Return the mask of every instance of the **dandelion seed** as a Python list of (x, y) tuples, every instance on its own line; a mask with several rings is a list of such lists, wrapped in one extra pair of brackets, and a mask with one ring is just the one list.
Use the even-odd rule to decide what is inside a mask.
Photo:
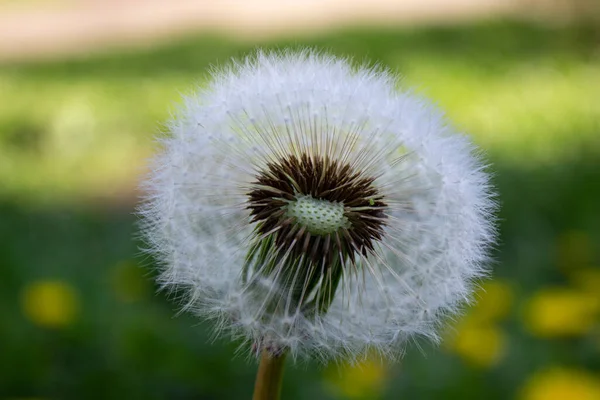
[(354, 69), (344, 60), (307, 51), (298, 53), (260, 54), (213, 74), (212, 83), (189, 98), (172, 122), (145, 186), (148, 194), (141, 211), (149, 249), (161, 263), (160, 284), (186, 294), (184, 308), (202, 317), (215, 320), (218, 331), (244, 339), (243, 348), (327, 359), (346, 358), (355, 359), (371, 348), (390, 358), (401, 354), (406, 341), (415, 335), (437, 339), (437, 325), (470, 297), (473, 281), (483, 275), (488, 246), (495, 240), (490, 214), (495, 208), (487, 176), (469, 140), (446, 127), (442, 114), (415, 94), (395, 92), (396, 80), (389, 72), (365, 68)]

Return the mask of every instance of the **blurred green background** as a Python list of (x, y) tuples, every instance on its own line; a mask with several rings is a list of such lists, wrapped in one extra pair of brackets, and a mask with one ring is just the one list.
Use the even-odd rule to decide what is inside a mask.
[(483, 284), (478, 303), (448, 329), (439, 348), (422, 341), (410, 345), (403, 363), (391, 366), (368, 357), (360, 366), (338, 364), (315, 368), (315, 364), (288, 365), (283, 388), (283, 399), (518, 399), (530, 400), (600, 399), (600, 26), (583, 22), (559, 25), (530, 22), (498, 21), (436, 27), (345, 29), (302, 39), (272, 39), (254, 43), (204, 35), (136, 50), (122, 50), (62, 60), (0, 64), (0, 399), (250, 399), (257, 364), (236, 353), (236, 344), (212, 339), (210, 327), (187, 315), (176, 316), (176, 305), (154, 290), (152, 261), (140, 255), (133, 212), (137, 198), (136, 184), (154, 147), (153, 139), (183, 94), (206, 80), (208, 68), (251, 52), (257, 45), (266, 48), (311, 46), (355, 59), (376, 62), (404, 75), (404, 85), (435, 100), (446, 112), (453, 125), (471, 134), (484, 150), (500, 194), (500, 242), (494, 254), (493, 279)]

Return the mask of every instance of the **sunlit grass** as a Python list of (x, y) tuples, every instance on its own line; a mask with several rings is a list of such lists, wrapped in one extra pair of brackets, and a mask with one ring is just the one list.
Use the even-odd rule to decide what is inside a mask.
[[(301, 43), (353, 57), (358, 61), (369, 60), (402, 73), (405, 77), (402, 85), (433, 99), (446, 111), (452, 124), (473, 136), (491, 157), (508, 159), (523, 164), (555, 163), (577, 156), (584, 149), (600, 152), (600, 103), (596, 100), (600, 89), (600, 70), (596, 45), (579, 33), (580, 28), (547, 29), (512, 24), (497, 24), (488, 26), (462, 27), (413, 31), (348, 31)], [(226, 63), (230, 57), (250, 52), (254, 46), (204, 38), (149, 51), (105, 55), (85, 60), (57, 62), (47, 64), (6, 66), (0, 69), (0, 175), (6, 191), (15, 195), (54, 197), (77, 194), (109, 196), (132, 189), (153, 147), (152, 138), (176, 106), (182, 92), (189, 92), (206, 77), (208, 66)], [(298, 42), (283, 41), (272, 43), (262, 43), (263, 47), (279, 47), (289, 44), (299, 47)]]
[(449, 76), (435, 71), (432, 65), (419, 66), (426, 71), (419, 76), (419, 81), (432, 86), (428, 92), (444, 106), (453, 122), (474, 136), (476, 141), (488, 151), (498, 156), (522, 163), (556, 162), (577, 156), (583, 143), (593, 146), (600, 150), (600, 102), (594, 100), (600, 91), (600, 69), (587, 63), (575, 64), (563, 69), (554, 68), (549, 60), (526, 65), (519, 65), (504, 74), (496, 76), (486, 76), (474, 71), (463, 71), (464, 75)]

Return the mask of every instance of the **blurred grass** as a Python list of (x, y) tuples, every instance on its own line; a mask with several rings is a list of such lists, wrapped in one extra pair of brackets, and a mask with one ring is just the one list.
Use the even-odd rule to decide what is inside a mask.
[[(600, 30), (589, 26), (553, 28), (513, 23), (496, 23), (476, 26), (406, 30), (350, 30), (300, 42), (293, 40), (259, 43), (265, 48), (313, 46), (362, 61), (373, 60), (404, 75), (403, 85), (434, 99), (446, 110), (457, 127), (472, 134), (488, 152), (523, 164), (556, 162), (577, 156), (582, 148), (594, 151), (600, 148), (600, 104), (596, 96), (600, 91), (599, 46)], [(125, 52), (84, 59), (42, 64), (0, 66), (0, 166), (0, 179), (9, 194), (56, 196), (76, 194), (112, 195), (132, 186), (152, 149), (151, 138), (179, 100), (181, 93), (190, 93), (192, 83), (203, 84), (208, 66), (225, 64), (230, 58), (249, 53), (255, 47), (216, 37), (204, 37), (172, 45), (138, 52)]]
[[(235, 345), (220, 341), (211, 345), (208, 327), (187, 315), (173, 318), (175, 305), (154, 294), (150, 269), (137, 268), (152, 262), (138, 256), (131, 202), (89, 203), (89, 197), (115, 198), (131, 192), (146, 157), (152, 152), (152, 137), (184, 92), (189, 92), (191, 83), (202, 84), (208, 67), (247, 53), (254, 46), (216, 37), (200, 37), (158, 48), (48, 63), (4, 65), (0, 69), (0, 398), (99, 399), (220, 399), (249, 398), (255, 366), (234, 355)], [(406, 30), (349, 30), (311, 39), (259, 43), (266, 48), (315, 46), (360, 60), (373, 60), (404, 74), (406, 85), (440, 102), (454, 125), (472, 134), (488, 155), (501, 197), (501, 237), (494, 274), (498, 282), (480, 295), (491, 298), (466, 314), (467, 327), (457, 323), (459, 345), (436, 348), (424, 343), (411, 347), (401, 366), (375, 366), (371, 360), (360, 369), (331, 366), (324, 370), (300, 366), (288, 369), (284, 387), (284, 399), (335, 398), (344, 394), (353, 398), (478, 399), (501, 400), (518, 397), (533, 400), (552, 390), (553, 379), (542, 379), (548, 369), (563, 388), (594, 395), (600, 376), (600, 318), (595, 315), (575, 333), (531, 331), (527, 315), (531, 302), (555, 287), (590, 297), (600, 292), (591, 276), (598, 276), (600, 261), (600, 101), (600, 29), (592, 26), (547, 27), (521, 23), (503, 22), (468, 26)], [(565, 307), (554, 297), (543, 323), (556, 327), (573, 317), (556, 311)]]

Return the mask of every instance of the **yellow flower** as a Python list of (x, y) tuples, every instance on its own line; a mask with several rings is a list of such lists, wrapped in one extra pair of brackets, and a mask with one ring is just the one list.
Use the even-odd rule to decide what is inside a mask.
[(448, 344), (449, 349), (455, 352), (468, 362), (476, 366), (483, 367), (490, 367), (498, 363), (504, 354), (506, 346), (506, 338), (504, 333), (498, 328), (492, 325), (473, 324), (468, 322), (459, 325), (454, 335), (450, 337)]
[(60, 281), (39, 281), (26, 286), (22, 294), (22, 306), (24, 314), (33, 322), (41, 326), (56, 328), (65, 326), (72, 322), (76, 315), (78, 308), (78, 299), (74, 289), (68, 283)]
[(454, 330), (448, 331), (446, 337), (446, 348), (458, 354), (469, 363), (481, 367), (490, 367), (497, 364), (504, 354), (506, 345), (506, 336), (496, 324), (510, 313), (513, 301), (513, 293), (507, 282), (497, 280), (485, 282), (475, 296), (475, 304), (461, 320)]
[(560, 368), (552, 368), (536, 373), (525, 385), (521, 391), (519, 399), (524, 400), (566, 400), (570, 399), (577, 400), (600, 400), (600, 380), (585, 371), (571, 370)]
[(555, 337), (583, 335), (590, 331), (596, 323), (596, 316), (600, 308), (600, 299), (587, 293), (567, 288), (547, 288), (536, 293), (526, 304), (523, 317), (526, 328), (534, 335), (542, 337)]
[(144, 278), (142, 269), (135, 263), (125, 261), (117, 264), (112, 271), (111, 281), (113, 289), (117, 298), (124, 302), (134, 302), (144, 299), (150, 291), (148, 280)]
[(387, 375), (387, 369), (383, 362), (374, 357), (370, 357), (365, 360), (354, 365), (346, 364), (339, 368), (330, 368), (327, 373), (326, 378), (336, 393), (344, 398), (355, 399), (375, 399), (380, 397), (385, 386)]
[(593, 257), (592, 252), (592, 248), (588, 234), (582, 231), (567, 231), (558, 238), (557, 250), (558, 252), (558, 264), (560, 269), (566, 273), (570, 273), (578, 269), (587, 265)]
[(585, 268), (576, 272), (571, 275), (571, 280), (574, 286), (578, 288), (592, 296), (596, 297), (599, 302), (600, 300), (600, 268)]
[(506, 282), (498, 280), (485, 282), (475, 296), (476, 303), (469, 312), (466, 318), (471, 323), (482, 323), (487, 324), (493, 322), (497, 322), (505, 318), (510, 312), (513, 301), (513, 293), (510, 285)]

